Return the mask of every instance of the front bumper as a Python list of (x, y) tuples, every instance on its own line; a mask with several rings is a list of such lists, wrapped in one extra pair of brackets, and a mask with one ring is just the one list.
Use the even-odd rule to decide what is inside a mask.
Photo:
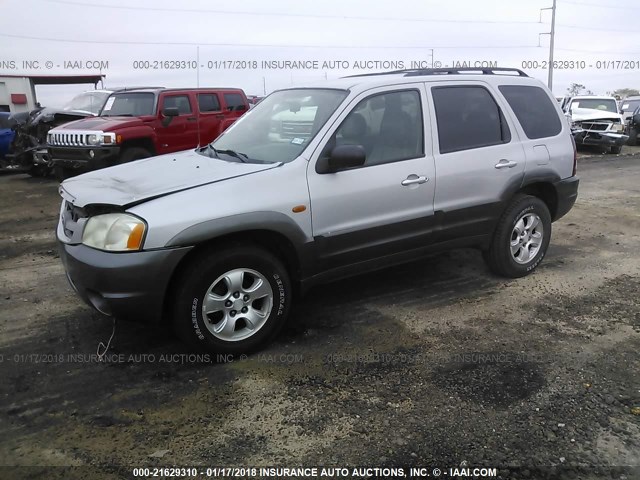
[[(71, 168), (84, 168), (90, 170), (101, 168), (116, 160), (120, 152), (120, 147), (116, 146), (109, 147), (103, 146), (90, 147), (88, 146), (76, 147), (66, 146), (62, 147), (56, 146), (49, 146), (48, 149), (51, 162), (55, 165)], [(90, 155), (93, 151), (93, 156)]]
[(175, 248), (149, 251), (116, 253), (100, 251), (83, 245), (71, 245), (58, 241), (61, 259), (70, 284), (84, 302), (103, 314), (120, 319), (148, 322), (156, 322), (162, 319), (164, 302), (169, 282), (177, 265), (192, 247)]
[(599, 132), (583, 130), (577, 130), (573, 135), (577, 145), (581, 145), (619, 146), (625, 145), (629, 137), (626, 135), (621, 133), (605, 132)]
[(555, 221), (561, 218), (569, 212), (575, 203), (578, 195), (579, 177), (573, 176), (556, 182), (554, 185), (556, 191), (557, 203), (554, 216), (552, 220)]

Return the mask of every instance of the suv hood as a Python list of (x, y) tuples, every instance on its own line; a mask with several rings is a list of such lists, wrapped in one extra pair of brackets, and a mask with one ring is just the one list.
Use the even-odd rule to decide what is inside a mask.
[(110, 205), (126, 207), (173, 193), (278, 167), (283, 163), (268, 164), (238, 163), (204, 156), (192, 150), (139, 160), (129, 163), (87, 173), (67, 180), (62, 183), (59, 190), (62, 197), (79, 207), (90, 205)]
[(67, 129), (72, 130), (85, 130), (108, 131), (112, 131), (128, 127), (143, 125), (143, 121), (136, 117), (121, 116), (121, 117), (116, 116), (114, 117), (92, 117), (79, 120), (61, 126), (56, 130), (63, 130)]
[(572, 111), (572, 121), (599, 120), (603, 120), (607, 119), (612, 120), (622, 120), (622, 116), (619, 114), (596, 109), (578, 108), (574, 108)]

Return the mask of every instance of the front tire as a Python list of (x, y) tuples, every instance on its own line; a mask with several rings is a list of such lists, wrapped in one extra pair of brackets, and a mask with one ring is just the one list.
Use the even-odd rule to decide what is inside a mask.
[(638, 130), (635, 128), (631, 127), (629, 130), (629, 138), (627, 142), (627, 145), (632, 146), (636, 146), (637, 144)]
[(622, 146), (613, 146), (611, 147), (610, 148), (610, 152), (613, 154), (620, 154), (622, 150)]
[(492, 271), (502, 276), (516, 278), (528, 275), (539, 265), (546, 253), (551, 235), (551, 218), (548, 208), (544, 202), (536, 197), (528, 195), (518, 195), (512, 202), (501, 217), (495, 231), (490, 247), (484, 254), (485, 259)]
[(275, 337), (286, 322), (293, 294), (288, 273), (280, 260), (269, 252), (257, 247), (246, 245), (222, 249), (210, 249), (196, 255), (181, 270), (177, 279), (173, 310), (173, 323), (176, 333), (184, 342), (196, 348), (223, 354), (234, 354), (247, 353), (263, 346)]
[(130, 162), (136, 160), (147, 158), (152, 156), (150, 152), (144, 148), (136, 147), (131, 147), (125, 149), (120, 155), (120, 157), (113, 163), (116, 165)]

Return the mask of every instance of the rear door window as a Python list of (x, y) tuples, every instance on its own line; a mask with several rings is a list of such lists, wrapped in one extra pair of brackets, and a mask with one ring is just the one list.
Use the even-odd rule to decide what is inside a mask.
[(200, 112), (213, 112), (221, 110), (220, 103), (216, 94), (198, 94), (198, 100), (199, 108)]
[(437, 121), (439, 144), (439, 150), (441, 154), (507, 143), (511, 141), (510, 131), (502, 112), (490, 92), (482, 86), (445, 86), (431, 88)]

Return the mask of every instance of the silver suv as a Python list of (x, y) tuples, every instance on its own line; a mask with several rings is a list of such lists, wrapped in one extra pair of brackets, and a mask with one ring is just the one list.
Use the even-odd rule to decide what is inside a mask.
[(551, 237), (551, 224), (569, 211), (577, 198), (576, 155), (569, 126), (552, 94), (538, 81), (515, 69), (464, 70), (409, 70), (349, 77), (307, 88), (293, 88), (273, 92), (211, 144), (192, 150), (140, 160), (72, 178), (61, 184), (62, 207), (57, 232), (63, 262), (71, 285), (85, 302), (106, 315), (152, 321), (169, 319), (183, 340), (221, 354), (251, 351), (273, 338), (285, 322), (295, 296), (306, 291), (311, 285), (400, 263), (431, 252), (458, 247), (478, 247), (493, 271), (509, 278), (530, 274), (542, 261)]

